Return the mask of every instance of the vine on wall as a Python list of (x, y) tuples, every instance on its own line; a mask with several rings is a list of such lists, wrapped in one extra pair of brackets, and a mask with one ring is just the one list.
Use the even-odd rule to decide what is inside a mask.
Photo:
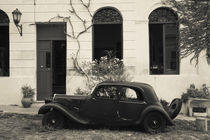
[[(101, 60), (97, 60), (90, 62), (82, 62), (80, 65), (78, 61), (78, 56), (81, 48), (80, 39), (79, 41), (80, 36), (87, 32), (92, 27), (92, 23), (88, 23), (87, 20), (82, 18), (77, 11), (73, 2), (73, 0), (70, 0), (69, 5), (70, 5), (70, 9), (68, 9), (70, 16), (65, 17), (63, 16), (57, 15), (57, 16), (50, 19), (49, 22), (53, 21), (55, 19), (60, 19), (69, 24), (70, 28), (70, 32), (66, 32), (64, 29), (64, 34), (65, 32), (66, 36), (76, 41), (78, 48), (75, 55), (73, 56), (72, 56), (74, 68), (75, 71), (83, 76), (85, 76), (87, 80), (86, 85), (86, 89), (77, 88), (76, 94), (84, 94), (89, 93), (89, 92), (97, 83), (105, 81), (130, 81), (131, 78), (126, 69), (124, 65), (122, 60), (117, 59), (113, 54), (113, 52), (107, 52), (107, 56), (104, 56), (99, 59)], [(82, 0), (76, 0), (84, 7), (88, 13), (88, 15), (92, 20), (93, 16), (90, 10), (90, 6), (91, 0), (87, 0), (87, 4)], [(73, 16), (82, 23), (82, 30), (79, 32), (75, 31), (75, 27), (77, 27), (79, 23), (76, 23), (76, 24), (72, 22), (72, 18)]]
[(181, 58), (184, 58), (189, 56), (192, 55), (191, 62), (195, 59), (196, 65), (198, 64), (198, 60), (200, 55), (203, 50), (207, 51), (206, 57), (210, 57), (210, 7), (210, 1), (208, 0), (162, 0), (163, 4), (170, 5), (174, 8), (175, 8), (179, 16), (179, 23), (181, 24), (180, 29), (179, 54), (180, 53)]
[[(75, 55), (73, 56), (72, 57), (74, 68), (79, 74), (86, 76), (86, 78), (90, 81), (88, 74), (83, 70), (79, 64), (78, 60), (78, 56), (81, 48), (81, 44), (79, 39), (81, 35), (82, 35), (87, 32), (92, 27), (92, 23), (91, 22), (88, 26), (87, 20), (82, 18), (77, 11), (73, 3), (73, 0), (70, 0), (69, 5), (70, 5), (70, 9), (68, 9), (70, 15), (65, 17), (66, 16), (57, 15), (57, 16), (50, 19), (49, 22), (53, 21), (55, 19), (60, 19), (64, 21), (62, 22), (67, 22), (69, 25), (71, 29), (71, 31), (67, 33), (65, 29), (64, 32), (66, 35), (68, 37), (76, 41), (78, 47)], [(80, 4), (85, 8), (88, 13), (90, 18), (92, 19), (93, 16), (90, 10), (90, 6), (91, 0), (88, 0), (86, 4), (83, 0), (78, 0)], [(83, 27), (81, 31), (77, 32), (76, 30), (75, 32), (75, 26), (77, 26), (79, 25), (72, 22), (72, 18), (73, 16), (81, 22)]]

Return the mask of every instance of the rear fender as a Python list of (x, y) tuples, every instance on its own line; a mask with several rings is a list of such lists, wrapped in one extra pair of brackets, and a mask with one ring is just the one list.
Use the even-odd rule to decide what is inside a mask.
[(141, 116), (139, 120), (137, 122), (138, 124), (142, 123), (146, 115), (151, 112), (158, 112), (163, 115), (163, 118), (164, 116), (168, 125), (174, 125), (174, 124), (171, 119), (167, 112), (162, 108), (158, 106), (154, 105), (152, 105), (148, 107), (144, 109), (144, 110), (141, 114)]
[(65, 116), (70, 119), (76, 122), (83, 124), (89, 124), (89, 121), (82, 118), (77, 114), (74, 112), (70, 110), (66, 107), (60, 104), (56, 103), (48, 103), (44, 105), (39, 109), (38, 114), (46, 114), (46, 113), (51, 111), (56, 110), (60, 112)]

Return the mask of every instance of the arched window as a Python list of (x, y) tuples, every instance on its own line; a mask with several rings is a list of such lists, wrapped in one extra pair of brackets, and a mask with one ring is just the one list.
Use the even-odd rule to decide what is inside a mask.
[(9, 19), (7, 15), (4, 11), (0, 10), (0, 76), (9, 76)]
[(120, 59), (124, 58), (123, 57), (123, 37), (122, 24), (123, 20), (121, 15), (117, 9), (110, 7), (107, 7), (99, 9), (94, 15), (93, 18), (93, 60), (98, 60), (102, 57), (107, 55), (108, 54), (106, 53), (111, 51), (114, 56)]
[(168, 8), (158, 8), (151, 13), (149, 17), (149, 30), (150, 50), (150, 74), (179, 74), (179, 60), (178, 41), (179, 36), (178, 27), (179, 27), (177, 14), (172, 10)]

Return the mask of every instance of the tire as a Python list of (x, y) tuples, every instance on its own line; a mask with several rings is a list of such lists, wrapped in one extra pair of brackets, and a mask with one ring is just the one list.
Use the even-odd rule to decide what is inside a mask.
[(147, 114), (144, 119), (143, 125), (146, 132), (153, 133), (157, 133), (161, 132), (165, 129), (166, 125), (166, 120), (160, 113), (156, 112), (151, 112)]
[(169, 107), (168, 112), (169, 115), (172, 120), (178, 115), (180, 111), (182, 106), (182, 102), (181, 99), (175, 98), (171, 103)]
[(64, 119), (63, 115), (58, 112), (54, 111), (53, 112), (49, 112), (45, 114), (42, 120), (42, 124), (44, 127), (45, 128), (49, 130), (59, 129), (63, 128), (64, 124)]

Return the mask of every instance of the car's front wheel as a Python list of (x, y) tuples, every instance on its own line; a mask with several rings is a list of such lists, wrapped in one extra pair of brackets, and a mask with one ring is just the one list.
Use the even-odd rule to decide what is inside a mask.
[(50, 130), (54, 129), (58, 129), (63, 128), (64, 123), (64, 119), (63, 115), (55, 111), (51, 111), (53, 112), (49, 112), (45, 114), (42, 120), (42, 125), (47, 129), (52, 129)]
[(157, 133), (161, 132), (165, 129), (166, 125), (166, 121), (165, 119), (160, 113), (156, 112), (151, 112), (149, 113), (145, 116), (143, 124), (144, 126), (144, 128), (147, 132), (152, 133)]

